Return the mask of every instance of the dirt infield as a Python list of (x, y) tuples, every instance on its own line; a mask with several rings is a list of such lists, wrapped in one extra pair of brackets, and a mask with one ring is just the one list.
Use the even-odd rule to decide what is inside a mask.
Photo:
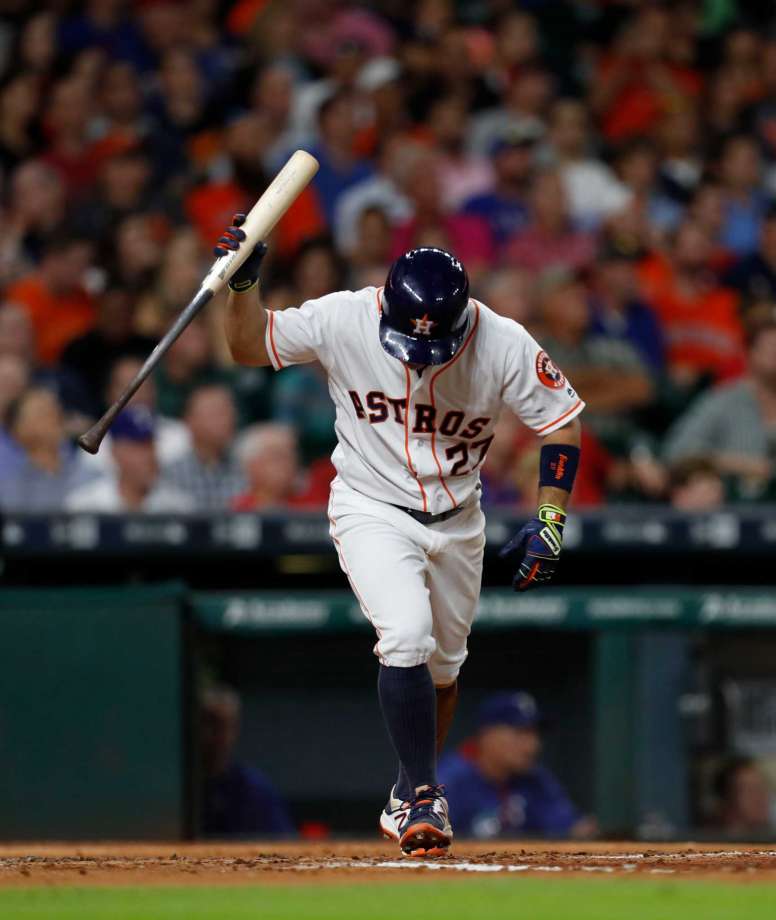
[(748, 846), (676, 844), (645, 846), (639, 843), (551, 844), (510, 842), (456, 844), (452, 855), (431, 861), (402, 858), (391, 844), (356, 842), (257, 844), (20, 844), (0, 845), (0, 887), (70, 885), (129, 885), (252, 884), (302, 882), (370, 881), (376, 879), (460, 877), (478, 874), (500, 877), (523, 874), (561, 877), (577, 875), (705, 877), (776, 882), (776, 849)]

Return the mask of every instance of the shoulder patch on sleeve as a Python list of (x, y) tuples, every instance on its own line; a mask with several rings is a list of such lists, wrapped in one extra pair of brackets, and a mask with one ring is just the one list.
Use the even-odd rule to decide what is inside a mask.
[(537, 376), (540, 382), (545, 386), (552, 389), (560, 389), (565, 386), (566, 381), (564, 376), (560, 369), (555, 365), (546, 351), (540, 350), (536, 357), (535, 367)]

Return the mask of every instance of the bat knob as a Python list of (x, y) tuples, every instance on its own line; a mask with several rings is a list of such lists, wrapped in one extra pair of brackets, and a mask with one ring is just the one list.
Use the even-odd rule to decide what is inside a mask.
[(77, 443), (84, 451), (95, 456), (98, 452), (102, 438), (91, 429), (77, 438)]

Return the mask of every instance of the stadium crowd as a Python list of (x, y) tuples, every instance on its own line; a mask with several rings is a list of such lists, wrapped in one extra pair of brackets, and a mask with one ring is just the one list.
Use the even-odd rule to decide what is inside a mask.
[[(4, 1), (0, 35), (0, 510), (213, 511), (324, 506), (332, 473), (333, 414), (322, 373), (314, 364), (284, 370), (234, 367), (226, 356), (218, 301), (186, 331), (93, 459), (73, 447), (73, 438), (111, 402), (196, 287), (233, 212), (248, 209), (292, 150), (304, 146), (320, 160), (320, 172), (274, 231), (261, 276), (265, 301), (277, 310), (343, 287), (380, 286), (393, 257), (414, 245), (438, 245), (456, 252), (470, 271), (474, 296), (532, 330), (588, 402), (576, 506), (629, 500), (667, 502), (686, 510), (714, 508), (725, 501), (763, 501), (776, 497), (776, 18), (773, 5), (735, 0), (553, 0), (427, 0), (354, 4), (337, 0), (89, 0), (85, 3)], [(506, 507), (533, 506), (538, 464), (537, 439), (506, 416), (483, 467), (484, 503)]]

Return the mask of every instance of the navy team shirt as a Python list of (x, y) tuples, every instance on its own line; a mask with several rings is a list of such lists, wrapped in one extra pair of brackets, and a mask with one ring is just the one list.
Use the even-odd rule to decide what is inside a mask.
[(516, 776), (502, 786), (496, 786), (481, 775), (474, 760), (457, 751), (445, 757), (438, 766), (439, 781), (446, 786), (451, 822), (457, 835), (484, 838), (531, 835), (553, 838), (566, 837), (581, 816), (554, 775), (545, 767), (538, 765), (525, 774)]

